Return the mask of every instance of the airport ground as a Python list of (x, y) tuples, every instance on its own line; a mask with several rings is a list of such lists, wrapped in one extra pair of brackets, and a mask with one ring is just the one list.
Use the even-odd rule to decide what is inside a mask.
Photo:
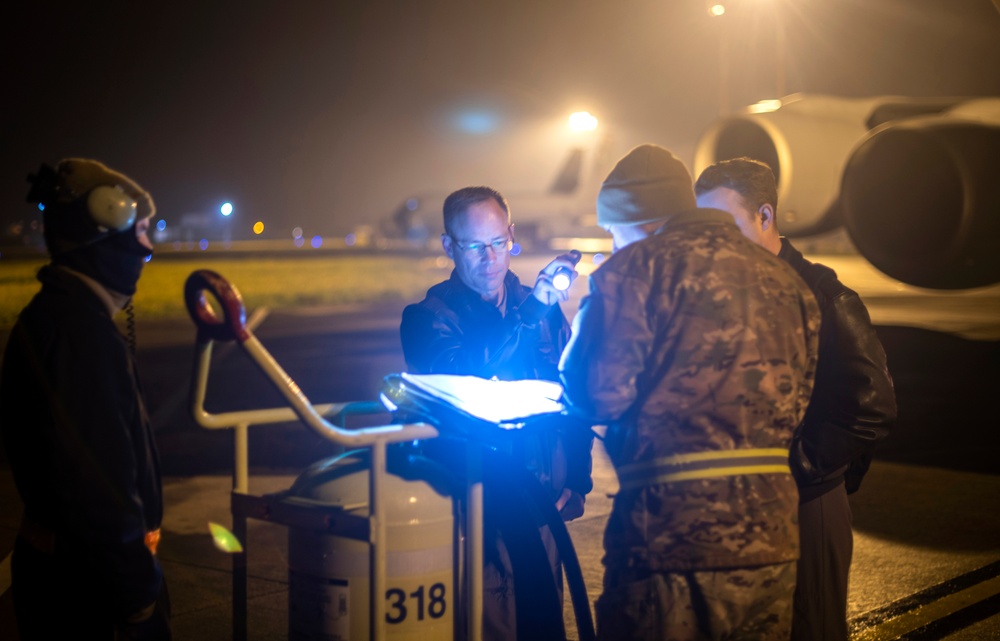
[[(932, 639), (963, 641), (1000, 638), (1000, 432), (991, 426), (992, 402), (1000, 385), (1000, 289), (953, 294), (919, 291), (884, 278), (858, 259), (831, 256), (827, 261), (865, 298), (889, 355), (900, 406), (899, 426), (881, 448), (861, 490), (851, 498), (855, 527), (855, 548), (849, 596), (853, 640)], [(194, 338), (191, 322), (152, 322), (139, 327), (139, 358), (164, 461), (166, 509), (161, 557), (174, 602), (176, 639), (231, 639), (231, 560), (212, 545), (206, 522), (228, 523), (232, 435), (196, 426), (187, 408)], [(399, 303), (290, 310), (255, 310), (256, 335), (312, 400), (322, 402), (374, 399), (385, 375), (404, 369), (398, 342)], [(288, 532), (283, 526), (253, 520), (246, 542), (250, 572), (249, 639), (287, 638)], [(287, 489), (302, 468), (338, 450), (296, 423), (251, 429), (251, 494)], [(214, 412), (280, 405), (281, 400), (238, 347), (216, 349), (207, 405)], [(601, 538), (616, 480), (599, 443), (595, 446), (594, 491), (588, 498), (586, 515), (569, 525), (591, 601), (601, 592)], [(21, 511), (4, 457), (0, 454), (0, 638), (16, 640), (9, 597), (9, 555)], [(515, 262), (515, 270), (527, 274), (537, 267), (530, 257)], [(578, 283), (566, 313), (574, 312), (583, 287)]]

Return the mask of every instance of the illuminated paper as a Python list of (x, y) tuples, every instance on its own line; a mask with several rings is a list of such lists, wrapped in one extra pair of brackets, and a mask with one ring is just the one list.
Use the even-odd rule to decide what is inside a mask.
[(560, 401), (563, 391), (561, 385), (555, 382), (533, 379), (513, 381), (491, 380), (473, 376), (441, 375), (415, 375), (403, 373), (402, 377), (406, 383), (473, 416), (496, 424), (513, 423), (534, 416), (563, 412), (564, 406)]

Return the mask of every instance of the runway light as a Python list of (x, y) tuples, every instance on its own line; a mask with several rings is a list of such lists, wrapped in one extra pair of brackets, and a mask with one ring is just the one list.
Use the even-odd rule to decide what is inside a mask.
[(574, 131), (590, 131), (597, 128), (598, 122), (595, 116), (585, 111), (572, 113), (569, 118), (569, 127)]
[(158, 231), (162, 231), (161, 232), (165, 230), (167, 225), (165, 220), (164, 219), (160, 219), (157, 223), (156, 227)]
[(263, 232), (264, 228), (264, 226), (263, 222), (259, 221), (254, 224), (252, 229), (253, 229), (254, 234), (259, 235)]
[(220, 211), (222, 215), (227, 217), (231, 215), (233, 211), (233, 206), (230, 202), (226, 202), (220, 207)]
[(747, 111), (751, 113), (767, 113), (776, 111), (781, 108), (782, 104), (781, 100), (777, 99), (772, 99), (768, 100), (762, 100), (754, 104), (747, 107)]
[(311, 243), (312, 247), (315, 248), (319, 248), (323, 245), (323, 241), (322, 237), (317, 235), (312, 238)]
[(200, 250), (204, 251), (208, 249), (209, 244), (208, 240), (203, 238), (199, 242), (199, 246)]

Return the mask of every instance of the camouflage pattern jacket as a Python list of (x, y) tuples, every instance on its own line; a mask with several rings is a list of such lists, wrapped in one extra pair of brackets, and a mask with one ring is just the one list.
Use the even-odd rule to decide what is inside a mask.
[(812, 389), (817, 361), (820, 312), (810, 289), (786, 263), (744, 238), (730, 216), (718, 210), (698, 209), (675, 215), (651, 237), (619, 250), (590, 277), (591, 290), (574, 321), (573, 336), (560, 365), (567, 398), (574, 408), (609, 426), (605, 442), (621, 483), (605, 534), (605, 565), (610, 570), (677, 571), (746, 567), (792, 561), (798, 557), (797, 490), (788, 465), (788, 451), (795, 428), (803, 418)]

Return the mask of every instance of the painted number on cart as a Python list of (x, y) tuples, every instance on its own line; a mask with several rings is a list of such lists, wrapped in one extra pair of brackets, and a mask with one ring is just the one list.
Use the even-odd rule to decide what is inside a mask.
[(403, 589), (393, 588), (386, 591), (386, 598), (388, 602), (388, 611), (386, 615), (386, 622), (390, 624), (398, 624), (403, 622), (410, 616), (416, 616), (417, 620), (421, 621), (428, 617), (434, 619), (442, 618), (446, 611), (446, 591), (444, 583), (435, 583), (425, 593), (425, 587), (421, 586), (416, 590), (407, 595)]

